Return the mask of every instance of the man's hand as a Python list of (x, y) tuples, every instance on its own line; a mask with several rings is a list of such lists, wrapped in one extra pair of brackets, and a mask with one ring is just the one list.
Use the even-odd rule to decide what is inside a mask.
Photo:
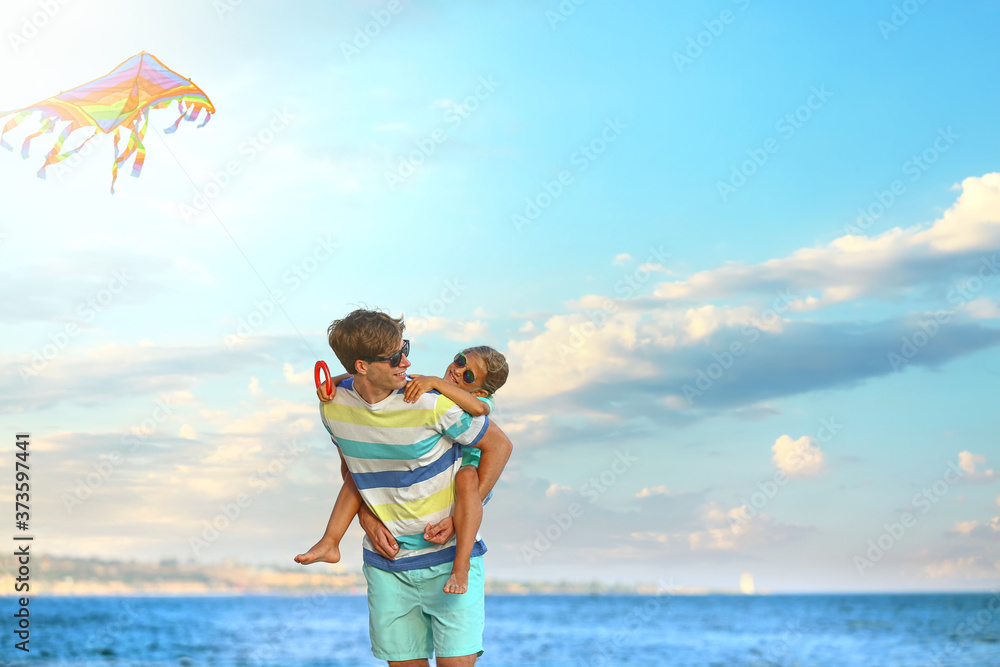
[(328, 395), (326, 392), (325, 382), (317, 390), (317, 395), (322, 402), (327, 402), (331, 401), (336, 394), (336, 384), (332, 388), (332, 392)]
[(425, 530), (424, 539), (430, 542), (444, 545), (454, 534), (453, 518), (449, 515), (436, 524), (428, 524)]
[(411, 379), (406, 386), (404, 393), (404, 402), (414, 403), (422, 394), (432, 390), (437, 389), (437, 383), (442, 381), (441, 379), (433, 376), (411, 375)]
[(371, 511), (367, 505), (362, 505), (358, 515), (360, 524), (372, 543), (377, 552), (386, 558), (392, 560), (398, 552), (399, 548), (394, 538), (382, 522)]

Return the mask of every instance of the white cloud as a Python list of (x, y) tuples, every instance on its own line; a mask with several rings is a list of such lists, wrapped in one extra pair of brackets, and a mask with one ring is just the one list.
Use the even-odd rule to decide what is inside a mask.
[(314, 374), (311, 369), (306, 369), (296, 374), (292, 365), (286, 362), (282, 367), (283, 375), (286, 381), (293, 385), (300, 386), (314, 386)]
[(934, 264), (947, 264), (951, 258), (969, 253), (979, 254), (1000, 248), (1000, 173), (990, 173), (980, 177), (969, 177), (962, 181), (962, 193), (953, 206), (929, 227), (918, 225), (905, 229), (895, 228), (873, 237), (854, 235), (842, 236), (823, 247), (801, 248), (789, 256), (749, 266), (736, 263), (698, 273), (685, 280), (661, 284), (654, 293), (664, 300), (718, 298), (753, 291), (771, 292), (780, 287), (794, 291), (818, 291), (819, 295), (799, 299), (792, 310), (812, 310), (867, 296), (880, 296), (911, 288), (916, 277), (934, 270)]
[(460, 319), (454, 319), (438, 316), (425, 317), (415, 316), (406, 318), (407, 332), (415, 336), (430, 332), (440, 332), (448, 339), (465, 344), (480, 341), (485, 338), (489, 337), (489, 324), (479, 319), (472, 320)]
[(680, 395), (672, 394), (663, 398), (663, 403), (668, 409), (678, 411), (688, 409), (690, 405), (687, 399)]
[(651, 541), (663, 544), (667, 543), (669, 540), (669, 536), (664, 533), (659, 533), (651, 531), (643, 531), (641, 532), (633, 532), (629, 535), (633, 540), (640, 541)]
[(965, 537), (969, 537), (993, 539), (1000, 530), (1000, 516), (996, 516), (986, 522), (981, 522), (977, 520), (960, 521), (955, 523), (954, 532)]
[(624, 265), (628, 262), (633, 259), (631, 255), (627, 253), (621, 253), (616, 255), (612, 262), (615, 265), (620, 266)]
[[(690, 549), (694, 551), (699, 550), (735, 550), (738, 539), (747, 534), (750, 528), (750, 524), (744, 520), (746, 510), (746, 506), (735, 507), (725, 512), (718, 503), (712, 503), (702, 508), (703, 519), (707, 525), (704, 530), (690, 533), (688, 537)], [(758, 515), (762, 517), (767, 515)]]
[[(1000, 245), (1000, 219), (990, 211), (1000, 210), (1000, 173), (963, 180), (963, 193), (937, 223), (890, 230), (876, 237), (846, 236), (822, 247), (800, 249), (784, 257), (749, 266), (732, 263), (676, 281), (636, 290), (620, 299), (593, 293), (568, 302), (568, 310), (522, 331), (531, 338), (508, 343), (511, 375), (504, 392), (513, 406), (573, 392), (577, 410), (585, 410), (584, 397), (592, 398), (590, 386), (645, 387), (649, 398), (665, 408), (666, 419), (689, 419), (715, 404), (734, 408), (812, 389), (855, 382), (892, 371), (860, 360), (880, 356), (913, 327), (910, 316), (900, 316), (863, 329), (853, 322), (808, 321), (797, 314), (871, 297), (897, 298), (900, 294), (969, 270), (982, 253)], [(953, 357), (995, 345), (1000, 339), (997, 332), (977, 326), (969, 316), (990, 314), (985, 304), (977, 303), (961, 322), (956, 319), (911, 364), (936, 366)], [(702, 376), (736, 342), (744, 346), (732, 369), (708, 378)], [(997, 242), (976, 247), (974, 256), (960, 254), (966, 245), (959, 220), (974, 227), (973, 238)], [(686, 299), (706, 300), (726, 297), (748, 300), (743, 303), (689, 303)], [(799, 474), (814, 474), (823, 461), (806, 462)], [(694, 402), (682, 388), (689, 386), (703, 391)], [(775, 370), (783, 376), (780, 382), (771, 382)], [(753, 344), (754, 356), (744, 353)], [(791, 360), (786, 349), (796, 350)]]
[(644, 271), (652, 272), (673, 273), (661, 264), (657, 263), (644, 263), (640, 264), (636, 271), (638, 273)]
[(545, 492), (545, 497), (553, 497), (561, 493), (567, 493), (572, 492), (572, 488), (567, 486), (562, 486), (552, 482)]
[(663, 485), (644, 488), (634, 495), (637, 498), (642, 498), (657, 495), (669, 495), (670, 493), (667, 487)]
[(1000, 570), (1000, 561), (990, 562), (978, 556), (969, 556), (944, 560), (926, 565), (923, 569), (924, 574), (931, 578), (954, 578), (975, 579), (996, 577)]
[(789, 477), (811, 477), (825, 472), (825, 455), (818, 445), (808, 436), (803, 436), (794, 441), (789, 435), (783, 435), (777, 439), (772, 447), (773, 453), (772, 462)]
[(748, 516), (748, 508), (744, 505), (727, 510), (718, 503), (712, 502), (700, 508), (703, 526), (702, 530), (689, 533), (687, 537), (689, 546), (692, 551), (712, 550), (725, 551), (734, 551), (787, 540), (793, 532), (801, 530), (797, 527), (779, 523), (766, 514), (759, 513), (752, 517)]
[(968, 451), (959, 452), (959, 466), (964, 471), (966, 479), (973, 481), (987, 481), (994, 478), (994, 472), (991, 468), (981, 471), (977, 469), (979, 465), (985, 465), (986, 459), (985, 455), (981, 455), (973, 454)]
[(196, 432), (191, 426), (187, 424), (183, 424), (179, 431), (179, 437), (186, 439), (192, 440), (196, 440), (198, 437)]
[(960, 533), (967, 536), (976, 528), (980, 525), (978, 521), (974, 520), (969, 520), (971, 521), (956, 522), (955, 526), (955, 530)]
[(995, 319), (1000, 318), (1000, 305), (988, 298), (983, 297), (972, 300), (965, 304), (964, 310), (971, 317), (975, 319)]

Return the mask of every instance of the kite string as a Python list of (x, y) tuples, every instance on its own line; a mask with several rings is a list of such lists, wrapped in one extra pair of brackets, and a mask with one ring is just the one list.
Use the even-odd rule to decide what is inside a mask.
[(208, 197), (204, 196), (177, 157), (158, 133), (154, 132), (164, 146), (167, 151), (174, 159), (180, 169), (195, 190), (204, 200), (208, 209), (242, 256), (265, 290), (268, 298), (283, 314), (302, 341), (312, 358), (317, 359), (319, 358), (307, 340), (292, 320), (278, 300), (273, 298), (274, 293), (252, 263), (212, 206)]

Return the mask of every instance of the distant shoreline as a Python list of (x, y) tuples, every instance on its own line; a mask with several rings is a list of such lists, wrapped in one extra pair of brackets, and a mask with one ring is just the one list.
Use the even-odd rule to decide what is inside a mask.
[[(348, 571), (341, 564), (326, 564), (321, 568), (279, 568), (230, 563), (219, 565), (204, 565), (166, 560), (155, 563), (112, 561), (88, 558), (68, 558), (41, 556), (33, 573), (30, 595), (49, 597), (144, 597), (149, 598), (246, 597), (255, 596), (302, 597), (314, 595), (365, 596), (366, 581), (361, 573)], [(485, 592), (490, 596), (565, 596), (722, 597), (829, 596), (944, 595), (1000, 595), (1000, 588), (968, 590), (842, 591), (778, 592), (762, 588), (749, 594), (738, 589), (671, 585), (665, 582), (630, 585), (610, 585), (595, 581), (584, 582), (562, 581), (512, 581), (487, 579)], [(11, 573), (3, 571), (0, 575), (0, 598), (17, 599), (15, 580)]]

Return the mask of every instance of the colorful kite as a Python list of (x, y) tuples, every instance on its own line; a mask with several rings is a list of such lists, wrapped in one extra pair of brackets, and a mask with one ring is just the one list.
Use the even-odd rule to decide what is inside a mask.
[[(21, 153), (27, 159), (30, 141), (42, 135), (54, 132), (60, 124), (65, 123), (37, 176), (45, 179), (45, 168), (69, 158), (100, 132), (107, 134), (114, 130), (115, 161), (112, 170), (112, 195), (119, 168), (131, 157), (135, 155), (131, 175), (139, 177), (145, 158), (143, 140), (147, 128), (150, 109), (164, 108), (176, 101), (181, 115), (165, 133), (175, 132), (183, 118), (195, 122), (202, 110), (206, 111), (205, 120), (197, 127), (204, 127), (216, 110), (203, 91), (187, 79), (167, 68), (153, 55), (143, 52), (125, 61), (106, 76), (19, 110), (0, 113), (0, 118), (16, 112), (0, 132), (0, 146), (13, 150), (3, 139), (3, 135), (16, 127), (28, 116), (39, 113), (43, 124), (40, 129), (25, 138)], [(74, 149), (61, 153), (64, 144), (73, 132), (86, 127), (95, 127), (95, 133)], [(131, 133), (124, 151), (119, 151), (120, 132), (122, 128)]]

